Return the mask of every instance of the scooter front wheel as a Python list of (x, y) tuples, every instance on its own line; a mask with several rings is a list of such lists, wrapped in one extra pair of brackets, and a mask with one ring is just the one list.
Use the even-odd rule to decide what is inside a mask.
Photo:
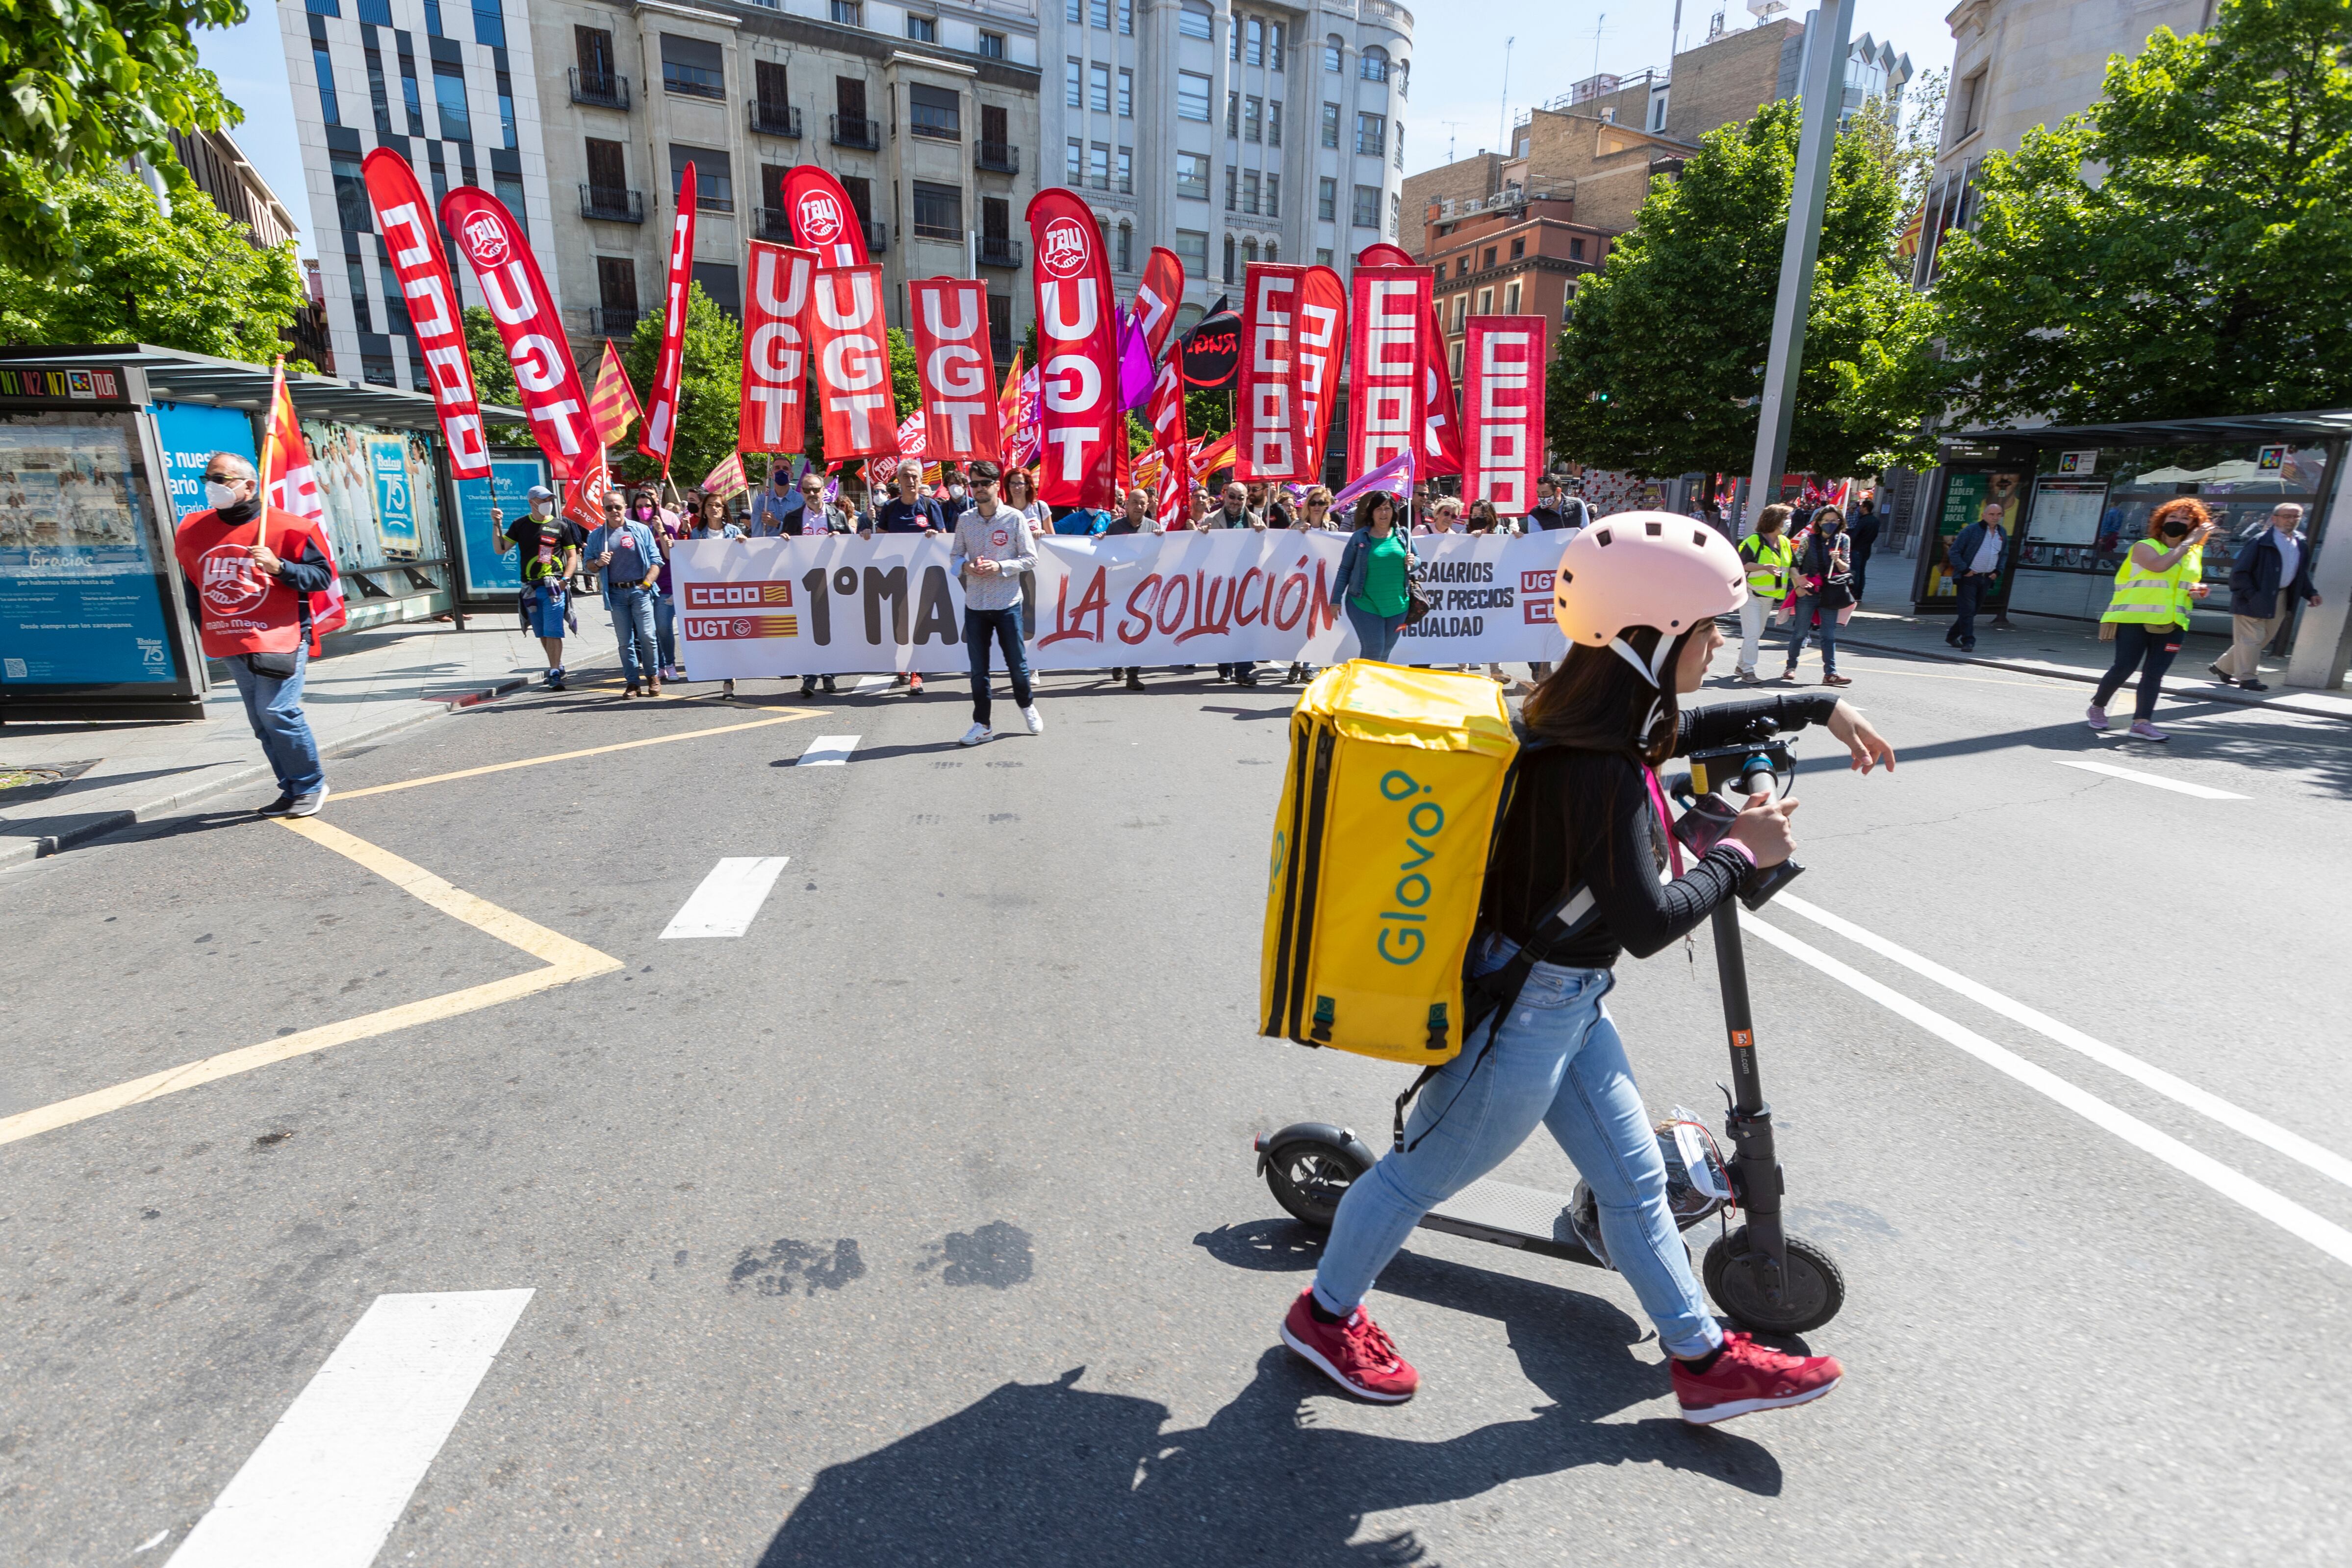
[(1317, 1229), (1328, 1230), (1346, 1189), (1368, 1169), (1370, 1164), (1361, 1145), (1350, 1145), (1330, 1138), (1308, 1136), (1272, 1142), (1265, 1151), (1265, 1176), (1272, 1194), (1284, 1209), (1302, 1223)]
[(1702, 1263), (1702, 1275), (1708, 1294), (1725, 1313), (1749, 1331), (1776, 1334), (1802, 1333), (1829, 1322), (1842, 1309), (1845, 1290), (1842, 1271), (1828, 1253), (1800, 1237), (1786, 1237), (1786, 1262), (1779, 1301), (1768, 1301), (1759, 1275), (1759, 1260), (1749, 1260), (1748, 1228), (1744, 1225), (1711, 1243)]

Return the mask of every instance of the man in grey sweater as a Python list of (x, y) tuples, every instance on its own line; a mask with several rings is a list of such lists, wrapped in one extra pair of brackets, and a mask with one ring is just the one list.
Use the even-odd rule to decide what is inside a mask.
[(969, 465), (971, 507), (956, 520), (950, 567), (960, 575), (965, 596), (964, 632), (971, 668), (974, 722), (960, 741), (968, 747), (992, 739), (990, 643), (992, 637), (1003, 650), (1015, 700), (1030, 734), (1041, 734), (1045, 725), (1033, 699), (1021, 622), (1021, 577), (1036, 568), (1036, 549), (1022, 513), (1003, 505), (999, 497), (1000, 468), (984, 459)]

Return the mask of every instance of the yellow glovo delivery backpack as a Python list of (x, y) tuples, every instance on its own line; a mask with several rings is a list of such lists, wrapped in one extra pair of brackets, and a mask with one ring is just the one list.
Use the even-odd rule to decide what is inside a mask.
[(1460, 1052), (1465, 1030), (1464, 972), (1496, 830), (1519, 745), (1499, 686), (1484, 675), (1417, 669), (1359, 660), (1328, 669), (1307, 688), (1291, 716), (1289, 768), (1274, 833), (1261, 971), (1262, 1034), (1433, 1069)]

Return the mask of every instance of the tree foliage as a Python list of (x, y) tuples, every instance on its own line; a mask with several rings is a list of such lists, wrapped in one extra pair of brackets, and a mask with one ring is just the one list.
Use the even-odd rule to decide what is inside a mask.
[[(683, 346), (677, 413), (670, 468), (673, 480), (680, 488), (699, 483), (711, 468), (735, 449), (739, 428), (742, 336), (739, 321), (718, 306), (698, 282), (689, 287)], [(642, 406), (652, 412), (648, 395), (660, 355), (667, 309), (640, 317), (622, 361)], [(613, 464), (617, 476), (635, 481), (658, 476), (662, 465), (632, 448)]]
[(44, 274), (0, 262), (0, 336), (16, 344), (143, 342), (266, 365), (281, 350), (280, 335), (309, 300), (291, 242), (271, 250), (253, 245), (245, 229), (201, 194), (163, 212), (152, 191), (119, 163), (81, 174), (29, 174), (26, 184), (47, 206), (65, 215), (80, 240), (75, 256)]
[[(2110, 61), (2102, 99), (2059, 127), (2031, 131), (2015, 155), (1990, 155), (1979, 168), (1980, 205), (1975, 232), (1947, 237), (1937, 284), (1959, 413), (1974, 423), (2042, 415), (2064, 424), (2341, 407), (2352, 394), (2352, 0), (2224, 0), (2211, 32), (2181, 38), (2160, 27), (2137, 59)], [(2094, 185), (2085, 167), (2105, 168)]]
[[(1801, 123), (1797, 104), (1782, 100), (1707, 135), (1676, 180), (1655, 180), (1631, 232), (1616, 239), (1601, 272), (1585, 277), (1554, 356), (1547, 400), (1551, 445), (1571, 458), (1643, 475), (1743, 471), (1752, 458)], [(1921, 434), (1936, 378), (1927, 350), (1933, 308), (1910, 289), (1892, 256), (1901, 211), (1896, 141), (1884, 106), (1874, 102), (1836, 141), (1788, 457), (1790, 471), (1859, 474), (1925, 450)]]
[(0, 0), (0, 269), (35, 277), (47, 276), (73, 260), (79, 249), (103, 245), (107, 236), (79, 230), (80, 209), (62, 198), (71, 188), (56, 176), (89, 174), (140, 156), (164, 176), (172, 206), (210, 204), (180, 165), (166, 131), (220, 129), (237, 123), (242, 113), (223, 96), (215, 75), (199, 65), (194, 28), (232, 26), (247, 17), (245, 0)]

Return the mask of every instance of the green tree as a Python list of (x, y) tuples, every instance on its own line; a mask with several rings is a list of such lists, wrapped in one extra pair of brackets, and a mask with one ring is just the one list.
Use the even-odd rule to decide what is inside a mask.
[[(481, 405), (520, 406), (510, 361), (494, 319), (485, 307), (468, 307), (462, 311), (462, 320), (478, 401)], [(489, 424), (485, 432), (491, 444), (536, 449), (536, 440), (528, 424)]]
[(173, 207), (210, 204), (178, 162), (167, 131), (219, 130), (238, 122), (242, 113), (222, 95), (215, 74), (199, 67), (194, 28), (235, 25), (247, 17), (245, 0), (8, 0), (0, 5), (0, 83), (5, 83), (5, 110), (0, 110), (0, 269), (45, 277), (68, 263), (82, 246), (104, 247), (105, 234), (83, 235), (78, 224), (85, 210), (61, 198), (72, 189), (56, 176), (89, 174), (142, 156), (164, 177)]
[(2058, 127), (2030, 131), (2015, 155), (1990, 155), (1979, 168), (1980, 204), (1974, 232), (1947, 237), (1937, 284), (1959, 417), (1981, 424), (2041, 415), (2066, 424), (2337, 407), (2352, 401), (2352, 0), (2224, 0), (2211, 32), (2182, 37), (2159, 27), (2137, 59), (2110, 61), (2101, 100)]
[(281, 351), (280, 336), (308, 299), (291, 242), (271, 250), (253, 245), (245, 229), (200, 195), (163, 212), (149, 188), (119, 163), (81, 174), (27, 173), (26, 186), (69, 223), (81, 242), (76, 256), (44, 274), (0, 263), (0, 335), (16, 344), (144, 342), (265, 365)]
[[(736, 446), (740, 421), (742, 334), (738, 319), (722, 310), (698, 282), (690, 287), (684, 336), (677, 413), (670, 474), (680, 488), (698, 483)], [(622, 361), (646, 408), (660, 354), (666, 310), (641, 317)], [(614, 465), (618, 476), (634, 481), (658, 476), (662, 465), (632, 448)]]
[[(1749, 121), (1712, 131), (1675, 180), (1654, 180), (1632, 231), (1615, 240), (1601, 272), (1584, 277), (1553, 359), (1548, 395), (1549, 435), (1554, 448), (1582, 461), (1648, 476), (1741, 471), (1751, 461), (1801, 123), (1796, 103), (1769, 103)], [(1896, 148), (1883, 105), (1837, 138), (1788, 455), (1789, 470), (1853, 475), (1925, 452), (1922, 430), (1937, 380), (1927, 348), (1934, 309), (1909, 288), (1892, 255), (1900, 214)]]

